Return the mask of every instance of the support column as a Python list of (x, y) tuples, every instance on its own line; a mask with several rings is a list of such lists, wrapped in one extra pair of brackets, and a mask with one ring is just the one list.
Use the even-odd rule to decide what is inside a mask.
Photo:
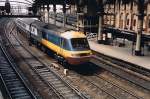
[(49, 12), (50, 8), (49, 7), (49, 3), (47, 6), (47, 11), (48, 15), (47, 13), (47, 20), (49, 24)]
[(102, 40), (102, 32), (101, 34), (102, 30), (102, 16), (100, 14), (99, 18), (99, 22), (98, 35), (98, 42), (99, 44)]
[(126, 28), (127, 17), (126, 14), (126, 4), (124, 4), (124, 8), (123, 19), (123, 29), (127, 29)]
[(130, 15), (131, 13), (130, 18), (131, 19), (129, 23), (129, 30), (133, 30), (133, 25), (132, 27), (133, 19), (133, 2), (131, 2), (130, 9)]
[(143, 55), (141, 53), (141, 37), (143, 29), (143, 25), (144, 15), (144, 1), (146, 0), (139, 0), (138, 5), (138, 31), (137, 35), (136, 42), (135, 55), (139, 56)]
[(42, 22), (42, 7), (40, 5), (39, 10), (39, 15), (41, 16), (40, 19)]
[(140, 15), (139, 17), (138, 15), (138, 31), (136, 39), (136, 46), (135, 51), (135, 55), (140, 56), (141, 56), (141, 38), (143, 26), (143, 22)]
[(53, 4), (54, 17), (54, 23), (56, 26), (56, 4)]
[(77, 26), (76, 30), (79, 31), (79, 27), (80, 23), (79, 21), (80, 21), (79, 17), (80, 9), (76, 4), (77, 10)]
[(76, 30), (79, 31), (79, 14), (77, 12), (77, 26)]
[(66, 23), (66, 2), (64, 2), (63, 7), (63, 27), (65, 27)]
[(72, 14), (72, 5), (70, 3), (70, 13), (68, 14)]
[(99, 22), (98, 35), (97, 41), (98, 43), (102, 43), (103, 41), (102, 27), (104, 19), (103, 21), (103, 19), (104, 9), (102, 4), (101, 7), (99, 15)]
[(43, 17), (42, 21), (45, 22), (45, 5), (42, 6), (43, 11), (42, 15)]

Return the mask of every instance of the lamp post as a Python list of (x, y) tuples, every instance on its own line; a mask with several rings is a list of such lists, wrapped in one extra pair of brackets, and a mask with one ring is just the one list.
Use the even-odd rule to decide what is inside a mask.
[(53, 6), (54, 16), (54, 23), (56, 26), (56, 4), (54, 2)]
[(63, 5), (63, 27), (65, 27), (66, 21), (66, 0), (64, 0)]
[(49, 24), (49, 12), (50, 8), (48, 3), (47, 5), (47, 10), (48, 16), (47, 14), (48, 22)]

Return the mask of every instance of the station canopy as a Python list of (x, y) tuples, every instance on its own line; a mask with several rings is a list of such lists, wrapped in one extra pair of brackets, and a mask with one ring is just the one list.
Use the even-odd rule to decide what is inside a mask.
[(65, 4), (63, 3), (70, 4), (76, 4), (74, 3), (80, 0), (34, 0), (34, 3), (38, 5), (46, 4), (44, 5), (49, 4)]
[(19, 6), (17, 5), (22, 6), (32, 6), (32, 5), (34, 1), (35, 0), (0, 0), (0, 6), (4, 6), (6, 1), (9, 1), (12, 7), (13, 6)]

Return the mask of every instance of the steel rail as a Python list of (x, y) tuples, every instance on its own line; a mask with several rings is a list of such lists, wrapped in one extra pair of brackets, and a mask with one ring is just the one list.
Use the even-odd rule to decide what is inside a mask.
[[(80, 98), (81, 97), (83, 99), (87, 99), (86, 96), (85, 96), (80, 92), (72, 86), (62, 78), (57, 74), (53, 71), (46, 67), (48, 66), (42, 62), (34, 55), (24, 46), (23, 45), (16, 37), (12, 34), (16, 40), (22, 47), (23, 48), (37, 60), (44, 66), (46, 66), (43, 68), (47, 68), (49, 71), (50, 72), (51, 72), (57, 76), (57, 78), (58, 78), (62, 81), (69, 87), (73, 90), (74, 90), (74, 92), (78, 94)], [(40, 77), (41, 78), (44, 80), (45, 80), (41, 74), (37, 72), (40, 72), (36, 69), (34, 67), (34, 70), (32, 66), (32, 69), (36, 72), (36, 75), (37, 73)], [(45, 82), (49, 85), (50, 84), (50, 82), (49, 84), (46, 80)], [(51, 87), (53, 86), (51, 83)], [(57, 92), (58, 94), (58, 90), (56, 90)], [(26, 63), (29, 65), (31, 64)], [(53, 88), (55, 89), (54, 86)], [(62, 94), (61, 96), (63, 96)], [(59, 94), (60, 94), (60, 93), (59, 92)]]

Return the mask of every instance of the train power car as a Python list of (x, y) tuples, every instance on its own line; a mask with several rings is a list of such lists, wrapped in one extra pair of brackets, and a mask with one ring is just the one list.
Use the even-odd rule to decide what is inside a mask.
[[(72, 65), (79, 65), (84, 63), (89, 62), (90, 59), (92, 55), (92, 53), (89, 46), (86, 36), (81, 32), (76, 31), (72, 30), (70, 30), (63, 28), (50, 24), (49, 25), (42, 22), (36, 20), (29, 23), (29, 21), (24, 19), (20, 20), (20, 19), (16, 21), (17, 27), (21, 30), (26, 31), (27, 35), (29, 36), (26, 36), (32, 40), (29, 40), (35, 43), (33, 44), (35, 44), (44, 51), (50, 50), (51, 51), (52, 51), (55, 57), (60, 63), (64, 64), (68, 63)], [(24, 25), (23, 24), (27, 26), (21, 26), (19, 25)]]

